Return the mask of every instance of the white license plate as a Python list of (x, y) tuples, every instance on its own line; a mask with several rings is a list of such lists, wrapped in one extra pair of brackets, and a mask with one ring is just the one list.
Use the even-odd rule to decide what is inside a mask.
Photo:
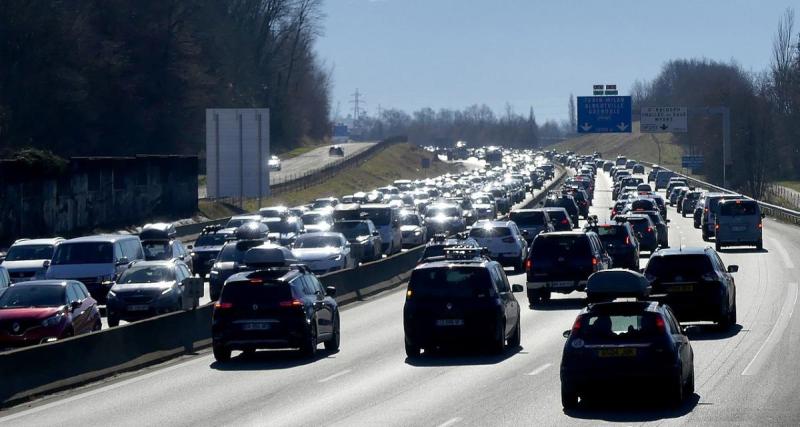
[(570, 281), (557, 281), (555, 282), (550, 282), (550, 286), (555, 288), (559, 288), (570, 287), (574, 286), (574, 282)]
[(245, 330), (249, 331), (258, 330), (267, 330), (271, 328), (271, 324), (270, 323), (260, 322), (249, 322), (251, 323), (246, 323), (242, 325), (242, 329)]
[(745, 231), (746, 229), (746, 227), (744, 226), (732, 226), (732, 230), (735, 231)]
[(463, 326), (465, 320), (461, 319), (440, 319), (436, 321), (436, 325), (439, 326)]
[(128, 311), (147, 311), (149, 308), (149, 306), (147, 305), (131, 305), (127, 306), (127, 308)]

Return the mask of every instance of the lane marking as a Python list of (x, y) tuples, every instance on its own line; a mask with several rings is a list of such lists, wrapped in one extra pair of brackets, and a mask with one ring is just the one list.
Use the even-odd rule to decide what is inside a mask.
[(331, 380), (347, 374), (351, 372), (351, 369), (347, 369), (345, 370), (340, 372), (329, 376), (318, 381), (320, 383), (324, 383)]
[[(744, 376), (748, 376), (756, 374), (761, 364), (753, 366), (763, 351), (769, 346), (768, 354), (777, 343), (776, 339), (782, 335), (788, 325), (793, 313), (798, 297), (798, 283), (790, 283), (789, 286), (790, 297), (785, 299), (778, 318), (772, 328), (766, 339), (762, 344), (750, 362), (740, 374)], [(790, 296), (793, 292), (793, 297)]]
[(795, 266), (785, 247), (781, 244), (778, 240), (770, 239), (771, 246), (772, 246), (777, 250), (783, 261), (787, 269), (794, 269)]
[(526, 375), (530, 376), (534, 376), (539, 374), (543, 372), (547, 369), (552, 365), (551, 363), (547, 363), (535, 369)]
[(455, 417), (448, 420), (438, 426), (439, 427), (448, 427), (453, 425), (461, 421), (463, 419), (459, 417)]

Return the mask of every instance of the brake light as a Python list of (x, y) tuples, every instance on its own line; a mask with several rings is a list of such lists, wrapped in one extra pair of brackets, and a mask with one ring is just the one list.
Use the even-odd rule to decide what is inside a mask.
[(759, 229), (763, 229), (761, 228), (763, 227), (761, 222), (760, 221), (757, 225), (758, 230)]
[(561, 224), (568, 224), (568, 220), (566, 219), (562, 219)]
[(630, 245), (630, 237), (628, 236), (626, 236), (625, 241), (625, 245)]
[(719, 224), (715, 224), (715, 230), (718, 230), (720, 228)]
[(648, 226), (646, 230), (646, 232), (651, 233), (653, 232), (653, 228), (649, 226)]
[(532, 268), (532, 263), (531, 259), (527, 259), (525, 262), (525, 267), (527, 271), (530, 271)]
[(287, 301), (283, 301), (279, 303), (280, 307), (302, 307), (304, 303), (300, 300), (295, 298), (291, 300)]
[(229, 302), (223, 302), (219, 301), (214, 304), (215, 309), (229, 309), (233, 308), (233, 304)]
[(413, 293), (412, 290), (407, 290), (406, 296), (408, 300), (409, 299), (411, 298)]
[(598, 259), (596, 257), (592, 257), (592, 266), (597, 266), (598, 264)]
[(251, 284), (262, 284), (263, 282), (263, 280), (259, 278), (253, 278), (255, 279), (250, 279), (249, 282)]
[(666, 325), (664, 319), (660, 316), (656, 316), (656, 318), (655, 322), (656, 326), (661, 333), (666, 332)]
[(572, 333), (575, 333), (579, 331), (581, 327), (581, 316), (577, 317), (572, 327)]
[(707, 213), (708, 212), (708, 208), (704, 208), (704, 213)]

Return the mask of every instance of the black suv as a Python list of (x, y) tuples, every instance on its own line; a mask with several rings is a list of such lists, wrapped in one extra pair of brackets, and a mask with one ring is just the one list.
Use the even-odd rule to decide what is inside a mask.
[(630, 224), (620, 221), (620, 222), (604, 224), (597, 224), (595, 217), (584, 230), (594, 232), (598, 235), (606, 250), (613, 260), (613, 267), (618, 268), (625, 268), (639, 272), (639, 258), (640, 252), (639, 243)]
[(193, 248), (191, 248), (191, 255), (193, 263), (193, 272), (204, 278), (210, 271), (220, 251), (230, 236), (234, 234), (234, 229), (227, 229), (218, 224), (214, 226), (206, 226), (195, 242)]
[(701, 248), (664, 249), (655, 252), (651, 257), (644, 272), (652, 287), (652, 297), (666, 303), (672, 308), (680, 322), (695, 321), (713, 321), (724, 329), (729, 329), (736, 324), (736, 291), (735, 282), (731, 274), (738, 271), (738, 266), (733, 265), (726, 267), (714, 249), (707, 247)]
[(575, 200), (571, 195), (565, 194), (557, 195), (559, 194), (551, 194), (546, 198), (544, 207), (548, 208), (551, 207), (562, 207), (568, 211), (573, 227), (578, 227), (579, 221), (579, 209)]
[[(520, 343), (520, 307), (512, 292), (522, 292), (522, 285), (510, 286), (502, 265), (480, 256), (481, 248), (458, 247), (447, 249), (446, 260), (423, 264), (413, 270), (407, 289), (404, 310), (405, 347), (408, 358), (418, 357), (422, 349), (430, 351), (439, 347), (467, 342), (479, 346), (487, 345), (493, 353), (503, 353), (507, 343), (509, 347), (518, 347)], [(461, 253), (464, 257), (453, 256)]]
[(340, 344), (340, 324), (338, 306), (334, 298), (336, 288), (330, 287), (323, 289), (322, 284), (306, 266), (298, 264), (287, 248), (266, 245), (249, 250), (245, 256), (245, 263), (254, 270), (232, 276), (224, 287), (219, 301), (215, 304), (212, 319), (212, 346), (215, 359), (220, 362), (229, 361), (232, 350), (240, 350), (246, 353), (252, 353), (259, 349), (298, 348), (303, 355), (314, 356), (319, 342), (323, 342), (326, 350), (337, 351)]
[(539, 234), (534, 240), (526, 262), (527, 280), (527, 296), (531, 307), (540, 301), (550, 300), (551, 292), (568, 293), (577, 290), (584, 290), (589, 276), (595, 272), (611, 268), (612, 260), (596, 233), (592, 232), (571, 231), (569, 232), (556, 232)]

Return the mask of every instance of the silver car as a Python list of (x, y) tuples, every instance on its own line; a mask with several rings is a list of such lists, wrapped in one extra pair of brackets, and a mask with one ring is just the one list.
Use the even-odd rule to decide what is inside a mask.
[(11, 279), (12, 283), (17, 283), (32, 280), (43, 279), (47, 269), (47, 265), (52, 258), (55, 247), (64, 239), (60, 238), (49, 238), (47, 239), (20, 239), (14, 242), (8, 251), (2, 264), (8, 272)]
[(295, 241), (292, 247), (292, 252), (297, 259), (302, 263), (307, 265), (315, 274), (326, 274), (332, 272), (354, 267), (354, 261), (351, 255), (350, 244), (342, 234), (337, 232), (315, 232), (301, 235)]

